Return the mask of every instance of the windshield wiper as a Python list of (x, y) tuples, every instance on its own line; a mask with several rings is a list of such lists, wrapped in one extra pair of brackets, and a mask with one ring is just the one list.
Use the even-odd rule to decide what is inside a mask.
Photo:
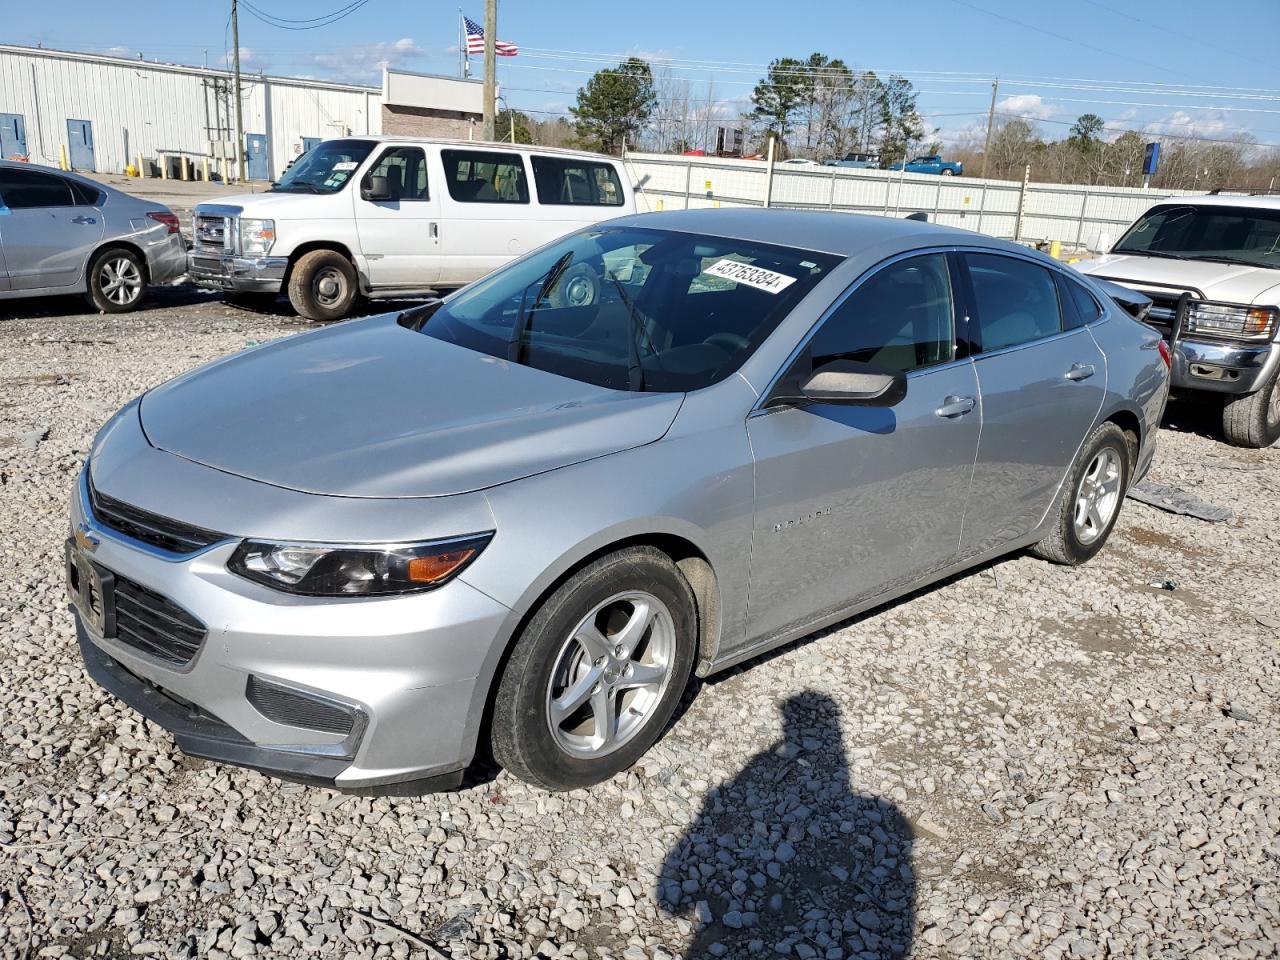
[(642, 322), (643, 318), (637, 311), (622, 284), (615, 275), (610, 272), (606, 265), (605, 274), (613, 284), (628, 312), (631, 327), (628, 331), (628, 387), (633, 392), (639, 392), (644, 390), (644, 372), (640, 357), (637, 334), (642, 333), (648, 342), (651, 353), (656, 360), (656, 350)]
[(1264, 267), (1273, 266), (1267, 264), (1245, 259), (1226, 256), (1197, 256), (1186, 258), (1191, 260), (1220, 263), (1251, 266), (1254, 267)]
[(551, 289), (572, 260), (573, 252), (569, 251), (560, 257), (551, 267), (541, 280), (532, 306), (526, 309), (525, 299), (527, 294), (528, 286), (522, 295), (520, 309), (507, 344), (507, 358), (510, 362), (521, 363), (524, 350), (524, 337), (532, 314), (538, 307), (546, 292)]

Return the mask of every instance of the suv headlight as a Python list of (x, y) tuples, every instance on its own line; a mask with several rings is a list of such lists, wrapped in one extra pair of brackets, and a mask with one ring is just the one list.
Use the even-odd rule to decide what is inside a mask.
[(493, 537), (491, 532), (462, 537), (411, 544), (368, 546), (334, 545), (246, 540), (239, 545), (228, 563), (228, 569), (241, 577), (287, 593), (321, 597), (381, 596), (424, 591), (437, 588), (452, 579), (476, 558)]
[(269, 252), (276, 238), (274, 219), (241, 219), (240, 224), (240, 231), (241, 253), (248, 255), (262, 255)]
[(1276, 330), (1277, 308), (1205, 302), (1192, 300), (1188, 305), (1184, 322), (1184, 332), (1232, 339), (1255, 340), (1268, 340)]

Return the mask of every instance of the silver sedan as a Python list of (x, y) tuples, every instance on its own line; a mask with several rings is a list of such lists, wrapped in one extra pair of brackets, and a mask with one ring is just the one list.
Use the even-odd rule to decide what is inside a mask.
[(633, 764), (664, 730), (688, 684), (936, 580), (1021, 548), (1058, 563), (1082, 564), (1104, 546), (1130, 485), (1150, 466), (1169, 383), (1169, 356), (1157, 332), (1124, 313), (1100, 285), (1031, 250), (970, 233), (907, 221), (810, 212), (709, 210), (626, 217), (564, 237), (451, 296), (402, 313), (348, 322), (254, 348), (183, 375), (128, 404), (100, 431), (73, 493), (66, 568), (84, 660), (100, 684), (173, 732), (186, 752), (337, 787), (398, 791), (455, 785), (480, 747), (515, 774), (552, 790), (592, 784)]
[(186, 272), (186, 253), (177, 218), (166, 206), (139, 198), (78, 175), (24, 163), (0, 161), (0, 299), (83, 293), (93, 308), (110, 313), (132, 310), (142, 302), (148, 284), (167, 283)]

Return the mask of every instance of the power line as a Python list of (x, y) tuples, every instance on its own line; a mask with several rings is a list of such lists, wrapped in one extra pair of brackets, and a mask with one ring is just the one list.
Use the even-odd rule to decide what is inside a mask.
[(1162, 25), (1107, 6), (1097, 0), (1083, 0), (1089, 4), (1111, 14), (1190, 42), (1197, 47), (1208, 46), (1237, 57), (1242, 55), (1259, 63), (1264, 63), (1270, 67), (1274, 67), (1274, 61), (1260, 58), (1243, 52), (1237, 47), (1228, 47), (1214, 42), (1203, 37), (1195, 37)]
[(280, 29), (298, 31), (312, 30), (331, 25), (351, 15), (367, 4), (370, 0), (354, 0), (346, 6), (323, 16), (311, 20), (299, 21), (286, 20), (260, 10), (246, 0), (239, 0), (240, 4), (253, 16), (265, 24)]

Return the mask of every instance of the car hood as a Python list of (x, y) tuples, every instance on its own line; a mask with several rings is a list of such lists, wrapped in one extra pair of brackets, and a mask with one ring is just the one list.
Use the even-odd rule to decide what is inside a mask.
[(1119, 281), (1139, 287), (1150, 285), (1198, 291), (1208, 300), (1248, 304), (1274, 301), (1274, 296), (1266, 293), (1280, 284), (1280, 270), (1251, 266), (1191, 260), (1177, 260), (1126, 254), (1110, 254), (1076, 265), (1081, 272)]
[(598, 387), (475, 352), (399, 326), (393, 314), (342, 324), (244, 351), (187, 373), (145, 394), (139, 409), (143, 430), (152, 446), (225, 472), (306, 493), (371, 498), (434, 497), (473, 491), (652, 442), (664, 436), (681, 404), (684, 394), (629, 393)]
[(345, 190), (330, 194), (317, 194), (309, 192), (287, 191), (276, 192), (266, 191), (259, 193), (223, 197), (197, 205), (194, 212), (223, 216), (247, 213), (252, 216), (287, 216), (299, 218), (333, 207), (340, 207), (345, 203), (348, 211), (351, 203), (349, 194)]

